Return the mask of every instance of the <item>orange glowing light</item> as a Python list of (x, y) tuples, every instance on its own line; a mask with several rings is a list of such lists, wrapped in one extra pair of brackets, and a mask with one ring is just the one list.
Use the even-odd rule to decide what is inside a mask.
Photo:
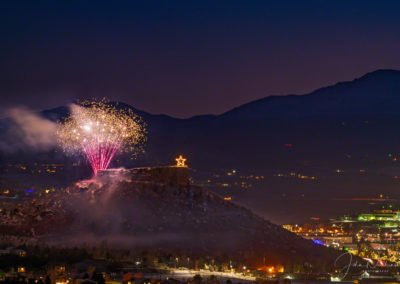
[(180, 155), (179, 157), (175, 159), (177, 163), (176, 166), (179, 167), (187, 167), (187, 165), (185, 165), (185, 163), (187, 159), (185, 158), (182, 157), (184, 156)]

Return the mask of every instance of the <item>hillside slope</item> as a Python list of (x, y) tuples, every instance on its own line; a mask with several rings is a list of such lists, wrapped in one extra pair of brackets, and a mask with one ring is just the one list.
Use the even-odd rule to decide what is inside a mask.
[[(260, 266), (265, 256), (270, 262), (283, 264), (308, 262), (318, 266), (331, 264), (338, 255), (336, 251), (313, 244), (256, 215), (249, 210), (224, 199), (217, 195), (200, 187), (143, 179), (113, 172), (113, 176), (99, 177), (93, 180), (75, 183), (62, 192), (56, 193), (42, 199), (38, 199), (20, 204), (13, 208), (1, 212), (2, 217), (0, 221), (2, 234), (13, 234), (33, 237), (49, 243), (77, 245), (85, 243), (94, 244), (106, 240), (110, 246), (117, 248), (142, 247), (157, 248), (174, 251), (184, 251), (196, 254), (219, 257), (223, 255)], [(325, 266), (324, 270), (333, 268)]]

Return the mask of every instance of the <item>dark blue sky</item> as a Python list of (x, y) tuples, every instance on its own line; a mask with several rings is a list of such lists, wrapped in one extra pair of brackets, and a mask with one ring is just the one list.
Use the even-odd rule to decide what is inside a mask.
[(208, 113), (218, 114), (238, 105), (266, 96), (293, 93), (299, 94), (311, 91), (319, 87), (354, 78), (377, 69), (400, 69), (400, 1), (188, 1), (2, 1), (0, 5), (0, 109), (15, 105), (27, 105), (35, 109), (51, 108), (62, 104), (70, 98), (97, 96), (127, 102), (140, 109), (154, 113), (164, 113), (179, 117)]

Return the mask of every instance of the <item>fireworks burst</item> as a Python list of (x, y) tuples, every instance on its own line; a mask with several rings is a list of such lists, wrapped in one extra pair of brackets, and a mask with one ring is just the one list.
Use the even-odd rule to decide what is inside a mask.
[(143, 151), (143, 145), (146, 139), (145, 132), (146, 134), (145, 126), (141, 119), (133, 113), (131, 109), (118, 109), (105, 101), (88, 101), (82, 102), (78, 105), (71, 106), (71, 115), (66, 119), (60, 122), (57, 133), (59, 143), (66, 152), (83, 152), (90, 163), (95, 176), (99, 170), (107, 169), (114, 155), (119, 151), (132, 151), (135, 153)]

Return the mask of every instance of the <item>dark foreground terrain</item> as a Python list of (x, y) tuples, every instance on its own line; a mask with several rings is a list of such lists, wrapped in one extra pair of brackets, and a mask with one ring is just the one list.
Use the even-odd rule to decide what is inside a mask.
[[(266, 258), (268, 263), (281, 264), (288, 267), (297, 264), (309, 263), (322, 270), (332, 270), (335, 258), (339, 255), (337, 251), (313, 244), (256, 215), (249, 210), (224, 199), (217, 195), (200, 187), (191, 186), (185, 180), (186, 174), (180, 179), (169, 181), (162, 176), (149, 179), (149, 174), (156, 169), (111, 170), (95, 179), (75, 183), (66, 189), (43, 198), (21, 203), (1, 212), (1, 234), (25, 237), (52, 245), (78, 246), (88, 244), (94, 245), (106, 241), (109, 247), (119, 249), (137, 247), (175, 251), (240, 260), (245, 263), (261, 266)], [(187, 170), (173, 167), (160, 168), (179, 172)]]

